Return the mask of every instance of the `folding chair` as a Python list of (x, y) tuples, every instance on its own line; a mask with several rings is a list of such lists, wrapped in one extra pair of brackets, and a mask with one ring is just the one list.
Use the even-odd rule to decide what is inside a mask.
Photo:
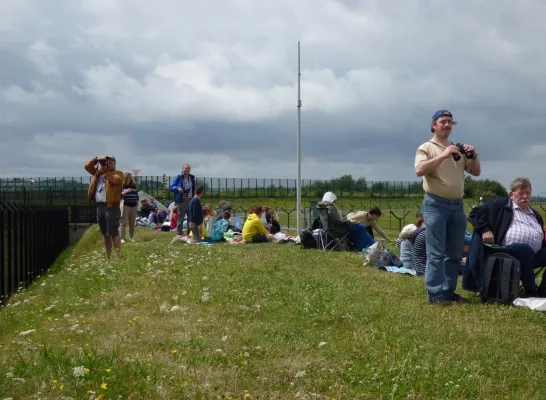
[(322, 230), (319, 235), (319, 249), (327, 251), (331, 251), (335, 249), (339, 249), (342, 242), (347, 240), (350, 241), (350, 235), (347, 229), (345, 222), (332, 221), (327, 207), (318, 207), (317, 210), (319, 214)]

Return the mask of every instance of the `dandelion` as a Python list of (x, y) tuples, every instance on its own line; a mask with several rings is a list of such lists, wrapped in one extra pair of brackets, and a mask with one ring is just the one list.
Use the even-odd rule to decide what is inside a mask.
[(103, 382), (100, 387), (102, 389), (106, 390), (107, 388), (107, 383), (105, 383)]
[(105, 370), (107, 371), (105, 372), (110, 373), (111, 371), (111, 369), (109, 368)]
[(171, 352), (173, 355), (177, 353), (177, 351), (178, 350), (174, 349), (172, 350), (171, 351)]

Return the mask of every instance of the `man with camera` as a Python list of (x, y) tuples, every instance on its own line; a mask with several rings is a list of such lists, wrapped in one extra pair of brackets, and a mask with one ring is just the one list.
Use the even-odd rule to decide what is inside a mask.
[(453, 127), (456, 123), (448, 110), (439, 110), (433, 115), (431, 125), (432, 139), (419, 146), (416, 153), (415, 164), (416, 175), (423, 178), (423, 186), (425, 193), (422, 209), (426, 230), (427, 260), (425, 274), (425, 280), (429, 302), (436, 304), (449, 304), (469, 301), (455, 293), (463, 250), (467, 222), (464, 210), (464, 171), (478, 177), (481, 173), (481, 168), (477, 153), (473, 146), (466, 144), (454, 144), (448, 140)]
[(121, 194), (124, 177), (122, 172), (115, 169), (116, 165), (116, 159), (111, 156), (104, 156), (91, 158), (85, 165), (85, 170), (93, 176), (88, 191), (88, 199), (96, 202), (97, 208), (97, 219), (101, 233), (104, 239), (105, 250), (107, 258), (110, 258), (113, 241), (115, 247), (117, 256), (120, 255), (121, 238), (119, 234), (119, 229), (121, 214)]
[[(191, 168), (190, 164), (184, 164), (182, 173), (177, 176), (171, 184), (169, 190), (175, 193), (175, 201), (179, 207), (179, 211), (177, 223), (177, 231), (178, 235), (183, 235), (183, 223), (186, 216), (188, 214), (189, 204), (195, 193), (196, 183), (196, 179), (194, 175), (190, 174)], [(186, 233), (189, 235), (190, 230), (189, 225), (189, 219), (187, 222)]]

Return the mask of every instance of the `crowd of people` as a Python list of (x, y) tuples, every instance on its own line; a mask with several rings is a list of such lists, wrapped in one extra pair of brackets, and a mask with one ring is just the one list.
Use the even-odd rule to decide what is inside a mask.
[[(433, 304), (464, 303), (468, 301), (456, 292), (461, 266), (467, 223), (463, 201), (465, 172), (477, 177), (482, 173), (478, 150), (468, 144), (455, 144), (448, 139), (456, 122), (448, 110), (440, 110), (433, 114), (430, 129), (433, 137), (417, 148), (414, 167), (416, 175), (422, 178), (425, 196), (415, 224), (405, 226), (396, 242), (402, 264), (411, 266), (418, 275), (424, 275), (428, 301)], [(219, 242), (225, 240), (224, 234), (228, 231), (233, 232), (236, 241), (243, 243), (277, 242), (281, 227), (274, 211), (269, 207), (257, 205), (250, 209), (242, 227), (235, 225), (230, 205), (222, 201), (215, 210), (210, 204), (201, 205), (203, 187), (198, 184), (189, 164), (183, 166), (182, 171), (171, 183), (169, 189), (174, 195), (174, 200), (166, 210), (158, 210), (153, 199), (140, 199), (132, 174), (116, 170), (116, 158), (111, 156), (93, 157), (84, 166), (92, 177), (87, 196), (97, 204), (97, 221), (104, 239), (105, 254), (110, 257), (113, 248), (119, 257), (122, 242), (135, 240), (135, 225), (152, 226), (162, 230), (175, 231), (178, 238), (187, 238), (196, 244), (205, 241)], [(470, 290), (480, 290), (484, 243), (501, 246), (521, 263), (521, 279), (525, 290), (523, 297), (546, 296), (546, 278), (537, 287), (533, 269), (546, 264), (546, 245), (543, 220), (538, 212), (530, 207), (531, 195), (531, 182), (525, 178), (518, 178), (510, 185), (510, 199), (492, 199), (474, 208), (468, 217), (474, 229), (463, 277), (463, 288)], [(318, 206), (327, 209), (329, 217), (334, 222), (343, 222), (356, 250), (363, 250), (375, 243), (374, 230), (386, 241), (392, 241), (377, 223), (382, 211), (376, 207), (369, 210), (352, 212), (343, 217), (335, 205), (337, 198), (333, 192), (326, 192)]]

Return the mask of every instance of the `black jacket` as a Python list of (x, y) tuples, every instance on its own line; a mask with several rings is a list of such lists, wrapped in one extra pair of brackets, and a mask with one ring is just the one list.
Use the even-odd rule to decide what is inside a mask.
[[(487, 232), (492, 231), (497, 245), (502, 245), (508, 230), (513, 220), (513, 215), (512, 200), (502, 197), (498, 197), (488, 201), (482, 205), (473, 208), (469, 215), (469, 219), (474, 228), (474, 232), (480, 235)], [(538, 222), (542, 228), (544, 238), (544, 223), (543, 219), (537, 211), (531, 208), (536, 217)], [(542, 248), (546, 246), (543, 238)]]

